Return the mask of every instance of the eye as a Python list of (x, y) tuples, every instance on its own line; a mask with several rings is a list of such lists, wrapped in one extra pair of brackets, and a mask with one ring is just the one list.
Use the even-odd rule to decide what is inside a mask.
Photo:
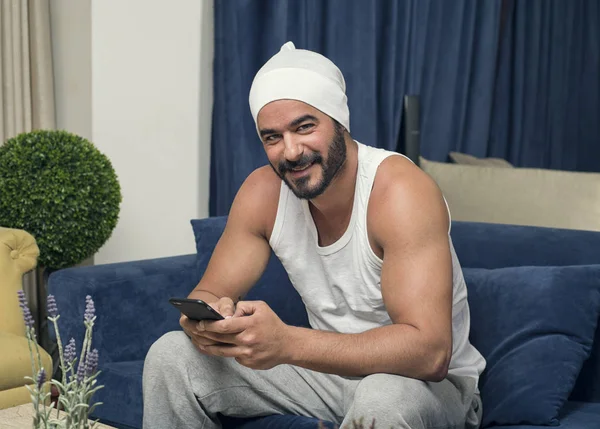
[(307, 131), (314, 127), (314, 124), (310, 123), (306, 123), (308, 124), (304, 124), (297, 128), (297, 132), (300, 132)]
[(279, 134), (273, 134), (268, 136), (264, 139), (265, 144), (266, 143), (273, 143), (277, 141), (281, 138), (281, 135)]

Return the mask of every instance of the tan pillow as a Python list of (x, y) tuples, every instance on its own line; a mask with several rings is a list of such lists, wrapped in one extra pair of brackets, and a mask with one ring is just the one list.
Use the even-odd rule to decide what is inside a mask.
[(452, 161), (457, 164), (495, 167), (514, 168), (512, 164), (505, 160), (500, 158), (479, 158), (468, 154), (457, 152), (450, 152), (449, 156)]
[(436, 181), (447, 200), (453, 220), (551, 227), (600, 231), (600, 173), (577, 172), (543, 169), (519, 168), (499, 168), (436, 162), (419, 157), (422, 170)]

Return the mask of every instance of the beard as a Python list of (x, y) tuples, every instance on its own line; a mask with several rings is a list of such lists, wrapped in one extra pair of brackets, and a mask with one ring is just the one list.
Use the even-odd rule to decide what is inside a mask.
[[(326, 162), (319, 153), (313, 153), (309, 155), (303, 155), (299, 160), (292, 162), (283, 159), (278, 165), (278, 170), (271, 163), (271, 166), (276, 173), (286, 184), (297, 198), (310, 200), (316, 198), (324, 192), (339, 172), (346, 161), (346, 147), (344, 137), (344, 127), (336, 121), (334, 121), (334, 136), (329, 146)], [(319, 182), (311, 186), (310, 183), (310, 175), (296, 179), (290, 179), (285, 174), (296, 168), (302, 168), (307, 167), (312, 164), (320, 166), (322, 174)]]

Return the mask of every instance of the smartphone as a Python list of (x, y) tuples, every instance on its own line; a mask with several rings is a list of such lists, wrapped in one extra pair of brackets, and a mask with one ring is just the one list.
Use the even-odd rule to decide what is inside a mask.
[(202, 300), (197, 299), (179, 298), (170, 298), (169, 302), (190, 319), (195, 321), (206, 320), (222, 320), (224, 317)]

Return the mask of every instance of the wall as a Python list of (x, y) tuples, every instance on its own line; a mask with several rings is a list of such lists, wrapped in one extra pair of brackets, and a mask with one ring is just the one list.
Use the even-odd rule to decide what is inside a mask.
[(91, 121), (91, 31), (91, 0), (51, 0), (50, 7), (52, 38), (52, 49), (54, 68), (55, 102), (56, 124), (57, 128), (68, 130), (90, 140), (92, 136)]
[(110, 239), (94, 258), (96, 264), (169, 256), (194, 252), (194, 241), (189, 219), (208, 216), (209, 171), (212, 92), (213, 25), (213, 1), (182, 0), (167, 2), (163, 0), (88, 0), (84, 1), (52, 0), (53, 47), (55, 58), (55, 81), (57, 89), (57, 117), (59, 126), (89, 137), (98, 148), (111, 159), (121, 184), (123, 196), (119, 222)]

